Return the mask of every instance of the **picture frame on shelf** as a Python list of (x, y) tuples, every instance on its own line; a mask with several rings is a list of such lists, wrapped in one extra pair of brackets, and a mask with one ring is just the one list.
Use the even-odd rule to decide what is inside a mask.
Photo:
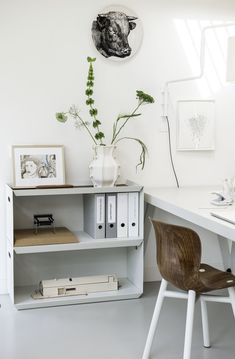
[(12, 148), (13, 170), (13, 187), (32, 187), (52, 185), (64, 185), (65, 183), (64, 151), (64, 145), (14, 145)]
[(215, 150), (215, 100), (180, 100), (177, 104), (177, 151), (211, 151)]

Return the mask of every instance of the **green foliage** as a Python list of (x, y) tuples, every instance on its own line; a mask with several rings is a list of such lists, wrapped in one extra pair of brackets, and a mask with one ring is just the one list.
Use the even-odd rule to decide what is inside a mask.
[(94, 101), (91, 97), (87, 99), (86, 102), (87, 105), (90, 105), (94, 104)]
[(98, 120), (94, 121), (93, 122), (93, 126), (94, 128), (98, 128), (99, 125), (101, 125), (101, 122)]
[(90, 63), (97, 61), (96, 60), (96, 58), (87, 57), (87, 62)]
[(89, 88), (87, 88), (85, 93), (87, 96), (91, 96), (93, 94), (93, 90)]
[[(98, 110), (96, 109), (90, 109), (90, 111), (89, 112), (92, 117), (96, 116), (98, 114)], [(100, 122), (99, 124), (101, 124)]]
[(137, 99), (143, 103), (154, 103), (154, 98), (151, 96), (147, 94), (140, 90), (138, 90), (137, 89), (136, 94)]
[(87, 60), (89, 64), (88, 74), (87, 79), (87, 87), (86, 92), (87, 98), (86, 103), (89, 108), (89, 113), (93, 120), (92, 126), (96, 131), (95, 135), (95, 139), (99, 141), (100, 144), (104, 144), (102, 139), (106, 138), (104, 134), (100, 129), (101, 122), (100, 122), (97, 117), (98, 113), (98, 109), (93, 107), (94, 103), (94, 99), (90, 97), (93, 95), (94, 79), (94, 77), (93, 62), (97, 59), (88, 57)]
[(98, 132), (95, 134), (95, 138), (98, 140), (103, 140), (101, 139), (105, 137), (103, 132)]
[[(56, 118), (59, 122), (64, 123), (68, 120), (68, 117), (72, 117), (75, 121), (76, 126), (85, 128), (95, 144), (105, 145), (104, 141), (105, 137), (104, 133), (101, 129), (101, 121), (97, 117), (98, 113), (98, 109), (94, 107), (95, 100), (91, 97), (94, 92), (94, 73), (93, 64), (96, 60), (96, 58), (87, 57), (87, 61), (89, 65), (87, 77), (86, 88), (85, 93), (87, 97), (86, 104), (89, 108), (89, 113), (92, 119), (92, 124), (93, 130), (89, 130), (89, 123), (83, 120), (79, 113), (78, 109), (74, 105), (70, 107), (69, 112), (60, 112), (56, 113)], [(154, 103), (154, 98), (148, 94), (141, 90), (136, 90), (136, 97), (138, 101), (137, 105), (132, 112), (125, 114), (120, 114), (116, 119), (113, 124), (113, 130), (111, 144), (116, 144), (120, 141), (125, 140), (130, 140), (134, 141), (139, 145), (141, 149), (139, 157), (139, 161), (135, 168), (137, 168), (140, 166), (142, 170), (145, 166), (145, 162), (147, 153), (147, 148), (143, 141), (138, 138), (132, 137), (124, 137), (120, 138), (120, 134), (123, 129), (126, 125), (129, 120), (140, 116), (142, 114), (138, 112), (140, 107), (144, 104), (150, 104)]]
[(68, 118), (66, 114), (67, 113), (62, 112), (58, 112), (57, 114), (56, 112), (56, 119), (60, 122), (64, 123), (66, 122)]

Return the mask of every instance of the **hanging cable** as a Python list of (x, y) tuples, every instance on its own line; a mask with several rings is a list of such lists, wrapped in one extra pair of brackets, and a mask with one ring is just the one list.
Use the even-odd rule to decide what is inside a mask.
[(169, 151), (171, 164), (174, 175), (178, 189), (179, 187), (179, 183), (175, 168), (172, 155), (172, 151), (171, 138), (171, 134), (169, 120), (167, 115), (163, 117), (165, 117), (166, 118), (168, 130), (167, 133), (168, 131), (168, 137)]

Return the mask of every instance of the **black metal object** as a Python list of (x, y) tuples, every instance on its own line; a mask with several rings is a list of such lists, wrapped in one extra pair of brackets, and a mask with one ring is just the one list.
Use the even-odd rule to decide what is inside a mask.
[(54, 219), (52, 214), (38, 214), (33, 216), (34, 220), (34, 226), (36, 235), (38, 231), (39, 226), (40, 227), (52, 227), (54, 232), (55, 232)]

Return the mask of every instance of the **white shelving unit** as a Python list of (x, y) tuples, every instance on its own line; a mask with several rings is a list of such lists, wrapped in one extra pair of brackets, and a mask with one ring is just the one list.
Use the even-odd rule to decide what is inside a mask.
[[(7, 218), (6, 229), (8, 268), (8, 289), (11, 300), (17, 309), (23, 309), (104, 301), (138, 298), (143, 292), (143, 216), (144, 198), (142, 186), (128, 182), (127, 184), (114, 187), (95, 188), (91, 186), (80, 186), (68, 188), (19, 189), (6, 185), (6, 198)], [(119, 192), (139, 192), (139, 232), (138, 237), (124, 238), (111, 238), (95, 239), (89, 236), (83, 229), (83, 195), (90, 193), (117, 193)], [(38, 287), (40, 281), (55, 278), (77, 277), (102, 274), (116, 274), (119, 281), (119, 290), (113, 291), (91, 293), (84, 295), (43, 299), (33, 299), (31, 295)], [(64, 226), (74, 233), (79, 240), (77, 243), (24, 246), (14, 246), (14, 231), (18, 229), (33, 228), (33, 215), (37, 213), (52, 213), (57, 227)]]

